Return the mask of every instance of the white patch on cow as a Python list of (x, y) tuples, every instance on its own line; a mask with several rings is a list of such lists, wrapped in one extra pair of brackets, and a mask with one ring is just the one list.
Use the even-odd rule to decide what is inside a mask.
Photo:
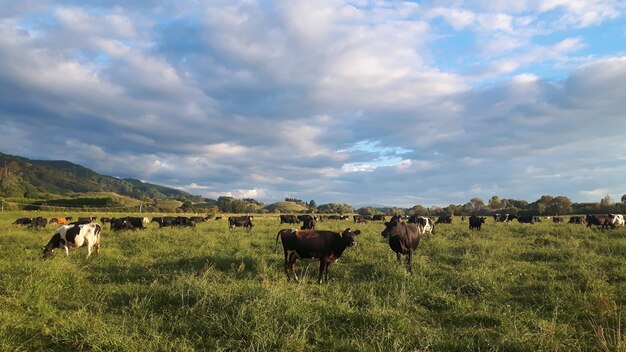
[(615, 226), (623, 226), (625, 225), (625, 221), (623, 215), (619, 214), (613, 214), (610, 216), (612, 223), (612, 225)]

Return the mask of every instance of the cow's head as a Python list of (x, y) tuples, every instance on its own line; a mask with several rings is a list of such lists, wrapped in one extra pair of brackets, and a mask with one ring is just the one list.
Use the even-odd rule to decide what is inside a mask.
[(385, 238), (388, 238), (390, 233), (391, 233), (400, 222), (401, 224), (400, 217), (396, 215), (394, 215), (389, 222), (385, 222), (385, 229), (381, 232), (381, 236)]
[(347, 229), (340, 233), (342, 238), (348, 247), (354, 247), (358, 244), (355, 240), (355, 236), (359, 235), (362, 232), (359, 230), (351, 231), (348, 227)]
[(52, 257), (54, 249), (46, 247), (42, 247), (42, 249), (41, 253), (42, 259), (47, 259), (51, 257)]

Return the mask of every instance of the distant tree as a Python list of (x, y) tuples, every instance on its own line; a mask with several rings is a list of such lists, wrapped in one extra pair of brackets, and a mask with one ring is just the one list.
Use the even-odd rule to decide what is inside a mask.
[(191, 201), (185, 201), (179, 208), (183, 211), (181, 212), (190, 213), (195, 213), (195, 209)]
[(572, 202), (568, 197), (564, 196), (557, 196), (552, 199), (551, 203), (549, 208), (550, 214), (556, 215), (567, 214), (572, 212)]
[(605, 207), (609, 206), (613, 204), (613, 201), (609, 194), (605, 195), (600, 201), (600, 206)]
[(485, 206), (484, 202), (481, 198), (477, 197), (475, 197), (470, 200), (472, 211), (476, 211), (481, 210)]
[(488, 203), (488, 207), (493, 210), (499, 209), (502, 207), (502, 203), (498, 196), (496, 195), (495, 195), (491, 197)]
[(624, 194), (623, 196), (622, 194), (621, 201), (622, 203), (626, 203), (626, 194)]
[(315, 201), (313, 200), (311, 200), (308, 204), (308, 210), (313, 213), (317, 211), (317, 206)]
[(363, 207), (356, 210), (356, 213), (361, 214), (359, 215), (370, 216), (375, 215), (377, 212), (375, 208), (371, 207)]
[(429, 215), (427, 209), (421, 205), (415, 205), (407, 210), (408, 214), (415, 215), (424, 216)]
[(545, 195), (535, 202), (531, 204), (531, 209), (537, 212), (542, 215), (547, 213), (552, 203), (553, 197), (549, 195)]

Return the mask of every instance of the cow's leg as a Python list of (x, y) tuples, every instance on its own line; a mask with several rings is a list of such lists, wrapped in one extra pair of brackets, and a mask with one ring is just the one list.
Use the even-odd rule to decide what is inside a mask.
[(291, 278), (289, 272), (289, 255), (287, 251), (285, 251), (284, 254), (284, 270), (287, 277), (287, 279), (289, 282)]
[[(320, 258), (320, 265), (318, 278), (318, 282), (320, 285), (323, 281), (322, 280), (323, 275), (325, 275), (328, 265), (327, 260), (326, 262), (325, 258)], [(327, 280), (327, 276), (324, 277), (326, 277), (326, 282)]]
[(295, 258), (291, 261), (290, 262), (290, 269), (295, 281), (298, 282), (299, 282), (298, 275), (297, 277), (295, 266), (296, 259)]
[(61, 243), (60, 248), (65, 250), (67, 258), (68, 256), (69, 258), (69, 249), (66, 245), (62, 244)]
[(406, 261), (407, 271), (410, 273), (412, 273), (411, 266), (412, 253), (410, 250), (406, 256)]

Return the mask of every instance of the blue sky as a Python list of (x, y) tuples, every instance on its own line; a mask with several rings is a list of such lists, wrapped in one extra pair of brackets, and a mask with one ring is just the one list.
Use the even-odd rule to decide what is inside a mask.
[(618, 200), (626, 191), (626, 5), (623, 1), (549, 0), (490, 1), (260, 1), (63, 1), (29, 0), (0, 3), (0, 151), (32, 158), (68, 160), (112, 176), (137, 178), (213, 198), (223, 195), (254, 198), (267, 202), (293, 197), (308, 200), (398, 206), (463, 204), (473, 197), (535, 200), (544, 195), (565, 195), (576, 201), (598, 201), (607, 194)]

